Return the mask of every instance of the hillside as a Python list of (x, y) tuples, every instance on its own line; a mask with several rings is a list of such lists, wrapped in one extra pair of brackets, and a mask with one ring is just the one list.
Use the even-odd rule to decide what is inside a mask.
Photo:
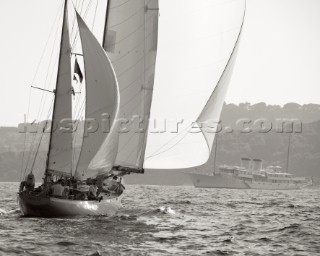
[[(232, 127), (234, 133), (222, 132), (218, 134), (218, 141), (216, 166), (223, 164), (238, 165), (240, 157), (261, 158), (264, 162), (264, 166), (269, 165), (275, 165), (286, 166), (286, 159), (289, 133), (280, 133), (273, 129), (269, 132), (263, 133), (256, 131), (249, 133), (243, 133), (237, 129), (237, 120), (244, 118), (254, 120), (263, 118), (268, 120), (273, 123), (277, 118), (285, 118), (301, 120), (302, 124), (302, 132), (291, 134), (291, 147), (290, 154), (289, 171), (298, 175), (320, 177), (320, 105), (310, 104), (301, 106), (294, 103), (287, 104), (282, 107), (278, 106), (268, 105), (262, 103), (251, 105), (247, 103), (237, 105), (233, 104), (225, 104), (222, 113), (221, 121), (224, 127)], [(32, 139), (35, 135), (27, 136), (26, 144), (24, 144), (25, 136), (15, 127), (0, 127), (0, 181), (20, 181), (22, 166), (22, 156), (25, 156), (24, 167), (28, 160), (27, 156), (30, 145), (36, 146), (37, 143), (32, 144)], [(189, 180), (181, 171), (211, 172), (213, 168), (213, 158), (209, 163), (201, 168), (185, 170), (146, 170), (145, 175), (131, 175), (127, 177), (127, 183), (141, 184), (148, 184), (185, 185), (190, 184)], [(42, 138), (42, 143), (35, 166), (35, 172), (38, 180), (41, 180), (42, 170), (43, 170), (48, 142), (48, 133)], [(39, 141), (40, 136), (36, 135), (35, 142)], [(29, 157), (29, 166), (30, 166), (33, 156)]]

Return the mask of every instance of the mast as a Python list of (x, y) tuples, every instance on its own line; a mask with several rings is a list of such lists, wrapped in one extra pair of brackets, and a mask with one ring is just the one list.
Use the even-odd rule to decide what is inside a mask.
[(216, 173), (216, 157), (217, 153), (218, 139), (218, 133), (215, 137), (216, 143), (215, 142), (216, 146), (215, 144), (214, 156), (214, 160), (213, 165), (214, 169), (213, 173)]
[[(60, 126), (62, 120), (69, 119), (71, 120), (72, 116), (71, 77), (70, 43), (68, 25), (68, 0), (65, 0), (60, 46), (60, 50), (56, 83), (52, 119), (49, 142), (49, 146), (46, 164), (46, 171), (51, 170), (71, 174), (72, 170), (72, 132), (63, 130)], [(54, 127), (56, 123), (58, 126)]]
[(291, 138), (291, 134), (290, 132), (288, 139), (288, 145), (287, 152), (286, 167), (286, 171), (288, 174), (289, 170), (289, 162), (290, 150)]
[(108, 0), (107, 3), (106, 13), (105, 18), (104, 30), (103, 35), (103, 39), (102, 46), (105, 48), (104, 46), (106, 45), (107, 27), (108, 17), (109, 17), (110, 5), (111, 0)]

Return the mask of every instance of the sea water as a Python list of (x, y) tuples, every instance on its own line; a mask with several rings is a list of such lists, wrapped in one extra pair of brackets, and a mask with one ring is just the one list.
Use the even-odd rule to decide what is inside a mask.
[(18, 183), (0, 183), (0, 255), (138, 255), (282, 255), (320, 255), (320, 190), (314, 189), (308, 189), (293, 191), (269, 191), (247, 190), (211, 189), (199, 189), (192, 187), (147, 186), (143, 185), (133, 186), (127, 185), (122, 209), (115, 217), (98, 216), (94, 217), (58, 218), (26, 218), (21, 216), (16, 200), (16, 193), (18, 189)]

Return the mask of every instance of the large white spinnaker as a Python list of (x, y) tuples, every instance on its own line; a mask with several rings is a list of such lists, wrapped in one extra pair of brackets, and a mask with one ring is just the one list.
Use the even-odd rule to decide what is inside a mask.
[(229, 85), (232, 74), (233, 69), (239, 46), (240, 37), (241, 35), (242, 25), (235, 45), (228, 62), (221, 76), (217, 85), (199, 116), (196, 121), (207, 143), (208, 148), (207, 159), (208, 160), (211, 154), (215, 136), (218, 131), (218, 125), (220, 121), (220, 116)]
[(47, 170), (71, 175), (72, 169), (72, 130), (67, 130), (63, 128), (67, 123), (64, 122), (70, 122), (72, 118), (72, 90), (71, 73), (70, 46), (68, 24), (68, 1), (65, 1), (64, 14), (62, 29), (58, 70), (57, 77), (53, 112), (49, 146), (47, 165)]
[[(104, 50), (78, 13), (77, 14), (77, 20), (79, 28), (84, 60), (86, 87), (86, 107), (85, 114), (86, 122), (96, 126), (89, 132), (84, 134), (81, 152), (75, 176), (79, 178), (94, 177), (100, 174), (104, 174), (111, 170), (117, 155), (118, 137), (118, 125), (117, 121), (120, 101), (118, 83), (111, 63)], [(106, 120), (106, 114), (110, 116), (111, 129), (106, 129), (105, 118)]]
[(121, 100), (120, 113), (119, 115), (121, 122), (118, 153), (116, 161), (116, 165), (138, 169), (143, 169), (148, 126), (153, 90), (157, 49), (158, 31), (158, 15), (159, 9), (158, 0), (108, 0), (103, 46), (110, 58), (116, 74), (119, 84)]
[(162, 50), (157, 59), (157, 77), (156, 82), (157, 90), (154, 95), (154, 102), (151, 120), (156, 120), (158, 126), (153, 125), (150, 129), (145, 166), (146, 168), (169, 169), (189, 168), (201, 165), (207, 162), (211, 151), (217, 125), (225, 98), (237, 51), (244, 18), (245, 1), (241, 0), (173, 0), (161, 2), (161, 18), (159, 34), (159, 50)]

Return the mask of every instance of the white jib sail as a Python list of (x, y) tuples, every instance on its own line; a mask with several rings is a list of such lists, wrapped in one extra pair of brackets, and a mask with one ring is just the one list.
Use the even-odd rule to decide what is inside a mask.
[(128, 167), (137, 168), (143, 167), (147, 135), (148, 124), (152, 99), (154, 81), (158, 34), (158, 21), (159, 11), (158, 0), (108, 0), (108, 6), (103, 46), (110, 58), (116, 73), (119, 84), (121, 100), (120, 113), (121, 124), (119, 138), (119, 146), (116, 164)]
[(68, 25), (68, 10), (67, 6), (68, 0), (65, 3), (64, 17), (63, 21), (61, 43), (58, 67), (58, 72), (56, 86), (54, 106), (52, 120), (53, 124), (50, 139), (48, 156), (47, 169), (58, 172), (71, 174), (72, 168), (72, 130), (67, 130), (62, 127), (67, 127), (65, 122), (70, 122), (72, 117), (72, 103), (71, 70), (70, 49)]
[[(77, 20), (79, 28), (84, 60), (86, 85), (86, 121), (82, 147), (76, 172), (76, 177), (93, 177), (99, 174), (105, 173), (111, 170), (117, 155), (118, 137), (118, 124), (116, 121), (118, 117), (119, 107), (120, 101), (118, 85), (114, 70), (110, 61), (104, 50), (77, 12)], [(108, 114), (110, 117), (110, 122), (105, 118)], [(108, 123), (111, 123), (111, 128), (109, 127)]]

